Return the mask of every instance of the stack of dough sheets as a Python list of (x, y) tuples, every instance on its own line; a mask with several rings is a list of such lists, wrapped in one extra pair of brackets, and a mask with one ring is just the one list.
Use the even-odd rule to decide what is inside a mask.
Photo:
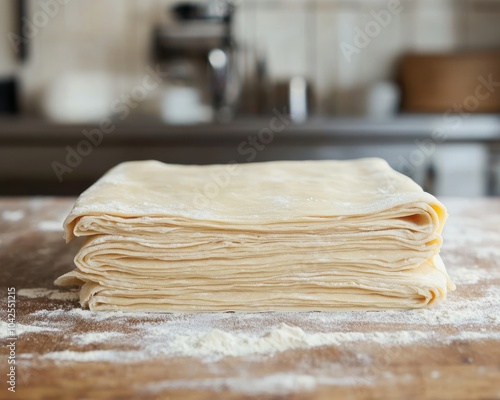
[(325, 311), (359, 309), (408, 309), (429, 306), (446, 297), (447, 290), (454, 289), (439, 255), (446, 209), (437, 199), (422, 190), (415, 182), (393, 170), (384, 160), (371, 158), (348, 161), (288, 161), (233, 165), (190, 166), (165, 164), (155, 161), (128, 162), (116, 166), (80, 196), (64, 224), (66, 241), (80, 236), (86, 237), (75, 259), (76, 269), (58, 278), (56, 285), (81, 285), (80, 298), (82, 306), (95, 310), (179, 312), (260, 311)]

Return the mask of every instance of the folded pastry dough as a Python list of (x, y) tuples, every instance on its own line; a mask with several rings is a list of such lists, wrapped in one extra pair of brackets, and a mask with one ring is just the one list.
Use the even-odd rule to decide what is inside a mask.
[(234, 311), (385, 309), (403, 309), (424, 307), (444, 298), (448, 289), (455, 289), (439, 256), (446, 210), (442, 204), (407, 177), (392, 170), (384, 160), (372, 158), (349, 161), (290, 161), (244, 164), (230, 167), (221, 165), (201, 166), (168, 165), (155, 161), (128, 162), (116, 166), (80, 196), (63, 225), (67, 242), (77, 236), (87, 237), (75, 258), (76, 269), (58, 278), (57, 285), (81, 285), (80, 304), (94, 310), (187, 312)]

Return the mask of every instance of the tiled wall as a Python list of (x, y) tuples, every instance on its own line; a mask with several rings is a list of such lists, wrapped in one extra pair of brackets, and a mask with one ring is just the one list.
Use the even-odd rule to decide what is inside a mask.
[[(391, 15), (391, 19), (359, 54), (354, 54), (350, 63), (343, 55), (340, 46), (342, 42), (353, 44), (355, 26), (364, 30), (373, 18), (372, 11), (388, 10), (395, 0), (239, 0), (235, 28), (236, 36), (240, 45), (243, 78), (248, 85), (252, 81), (254, 60), (260, 55), (265, 57), (271, 81), (302, 75), (307, 77), (313, 88), (318, 112), (336, 114), (358, 114), (363, 112), (366, 91), (373, 83), (393, 78), (399, 56), (408, 51), (444, 51), (473, 48), (500, 48), (500, 0), (401, 0), (397, 9), (401, 12)], [(116, 77), (117, 92), (125, 91), (141, 77), (145, 66), (149, 63), (152, 26), (160, 22), (168, 23), (167, 9), (175, 0), (67, 0), (31, 40), (31, 58), (22, 71), (25, 104), (27, 109), (36, 109), (36, 98), (54, 78), (66, 71), (105, 69)], [(31, 14), (41, 10), (41, 1), (30, 0), (29, 7)]]
[(320, 0), (314, 1), (259, 0), (242, 4), (245, 11), (241, 14), (247, 25), (254, 25), (255, 34), (244, 37), (244, 44), (259, 46), (266, 54), (271, 74), (276, 77), (286, 77), (292, 74), (302, 74), (308, 77), (314, 88), (319, 112), (336, 114), (353, 113), (363, 113), (366, 92), (375, 82), (394, 78), (399, 57), (405, 52), (418, 51), (448, 51), (481, 48), (500, 48), (500, 1), (422, 0), (403, 0), (399, 2), (398, 14), (391, 14), (391, 19), (359, 54), (353, 54), (350, 62), (346, 59), (340, 47), (342, 43), (353, 44), (356, 28), (363, 30), (374, 19), (372, 12), (379, 13), (390, 8), (391, 1), (377, 0)]

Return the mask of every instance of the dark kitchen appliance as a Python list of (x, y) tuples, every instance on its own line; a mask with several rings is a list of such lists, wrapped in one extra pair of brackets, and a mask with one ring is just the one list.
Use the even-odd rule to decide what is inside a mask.
[[(211, 118), (221, 121), (230, 119), (234, 113), (238, 101), (240, 86), (236, 69), (235, 54), (236, 46), (231, 34), (231, 25), (234, 8), (229, 2), (219, 0), (202, 3), (180, 3), (174, 6), (170, 11), (173, 17), (173, 22), (159, 26), (155, 29), (154, 38), (154, 51), (156, 59), (168, 73), (168, 83), (172, 92), (176, 91), (185, 93), (187, 88), (196, 94), (200, 107), (187, 107), (195, 110), (199, 108), (211, 109)], [(193, 112), (193, 122), (197, 122), (197, 116)], [(169, 105), (175, 107), (175, 102), (168, 102)]]
[(15, 78), (0, 78), (0, 114), (17, 114), (19, 110), (18, 111), (17, 92), (17, 83)]

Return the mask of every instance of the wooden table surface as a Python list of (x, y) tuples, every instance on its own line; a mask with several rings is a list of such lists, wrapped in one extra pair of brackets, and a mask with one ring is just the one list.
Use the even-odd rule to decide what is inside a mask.
[[(451, 214), (444, 232), (443, 258), (450, 274), (456, 280), (457, 290), (449, 295), (447, 300), (430, 310), (379, 312), (311, 313), (223, 314), (203, 317), (206, 324), (216, 328), (242, 332), (273, 326), (283, 322), (309, 331), (359, 333), (361, 339), (340, 344), (289, 350), (256, 356), (222, 357), (210, 360), (186, 355), (175, 356), (161, 352), (151, 353), (151, 343), (140, 339), (145, 325), (196, 321), (197, 316), (164, 314), (135, 315), (82, 312), (76, 300), (66, 299), (65, 291), (54, 287), (53, 279), (73, 268), (72, 259), (79, 246), (78, 242), (65, 245), (60, 225), (75, 199), (33, 198), (0, 199), (0, 292), (2, 345), (0, 399), (163, 399), (184, 398), (229, 399), (257, 397), (267, 399), (371, 399), (487, 399), (500, 398), (500, 211), (500, 199), (443, 199)], [(8, 392), (5, 377), (8, 371), (6, 327), (8, 286), (16, 288), (16, 393)], [(105, 332), (121, 330), (123, 340), (79, 343), (75, 338), (90, 332)], [(120, 351), (124, 359), (96, 360), (89, 356), (103, 350)], [(373, 340), (391, 333), (404, 333), (410, 338), (406, 341)], [(80, 354), (78, 359), (47, 357), (54, 354), (70, 354)], [(161, 329), (154, 338), (155, 345), (161, 345)], [(32, 292), (32, 288), (45, 288), (51, 290)]]

